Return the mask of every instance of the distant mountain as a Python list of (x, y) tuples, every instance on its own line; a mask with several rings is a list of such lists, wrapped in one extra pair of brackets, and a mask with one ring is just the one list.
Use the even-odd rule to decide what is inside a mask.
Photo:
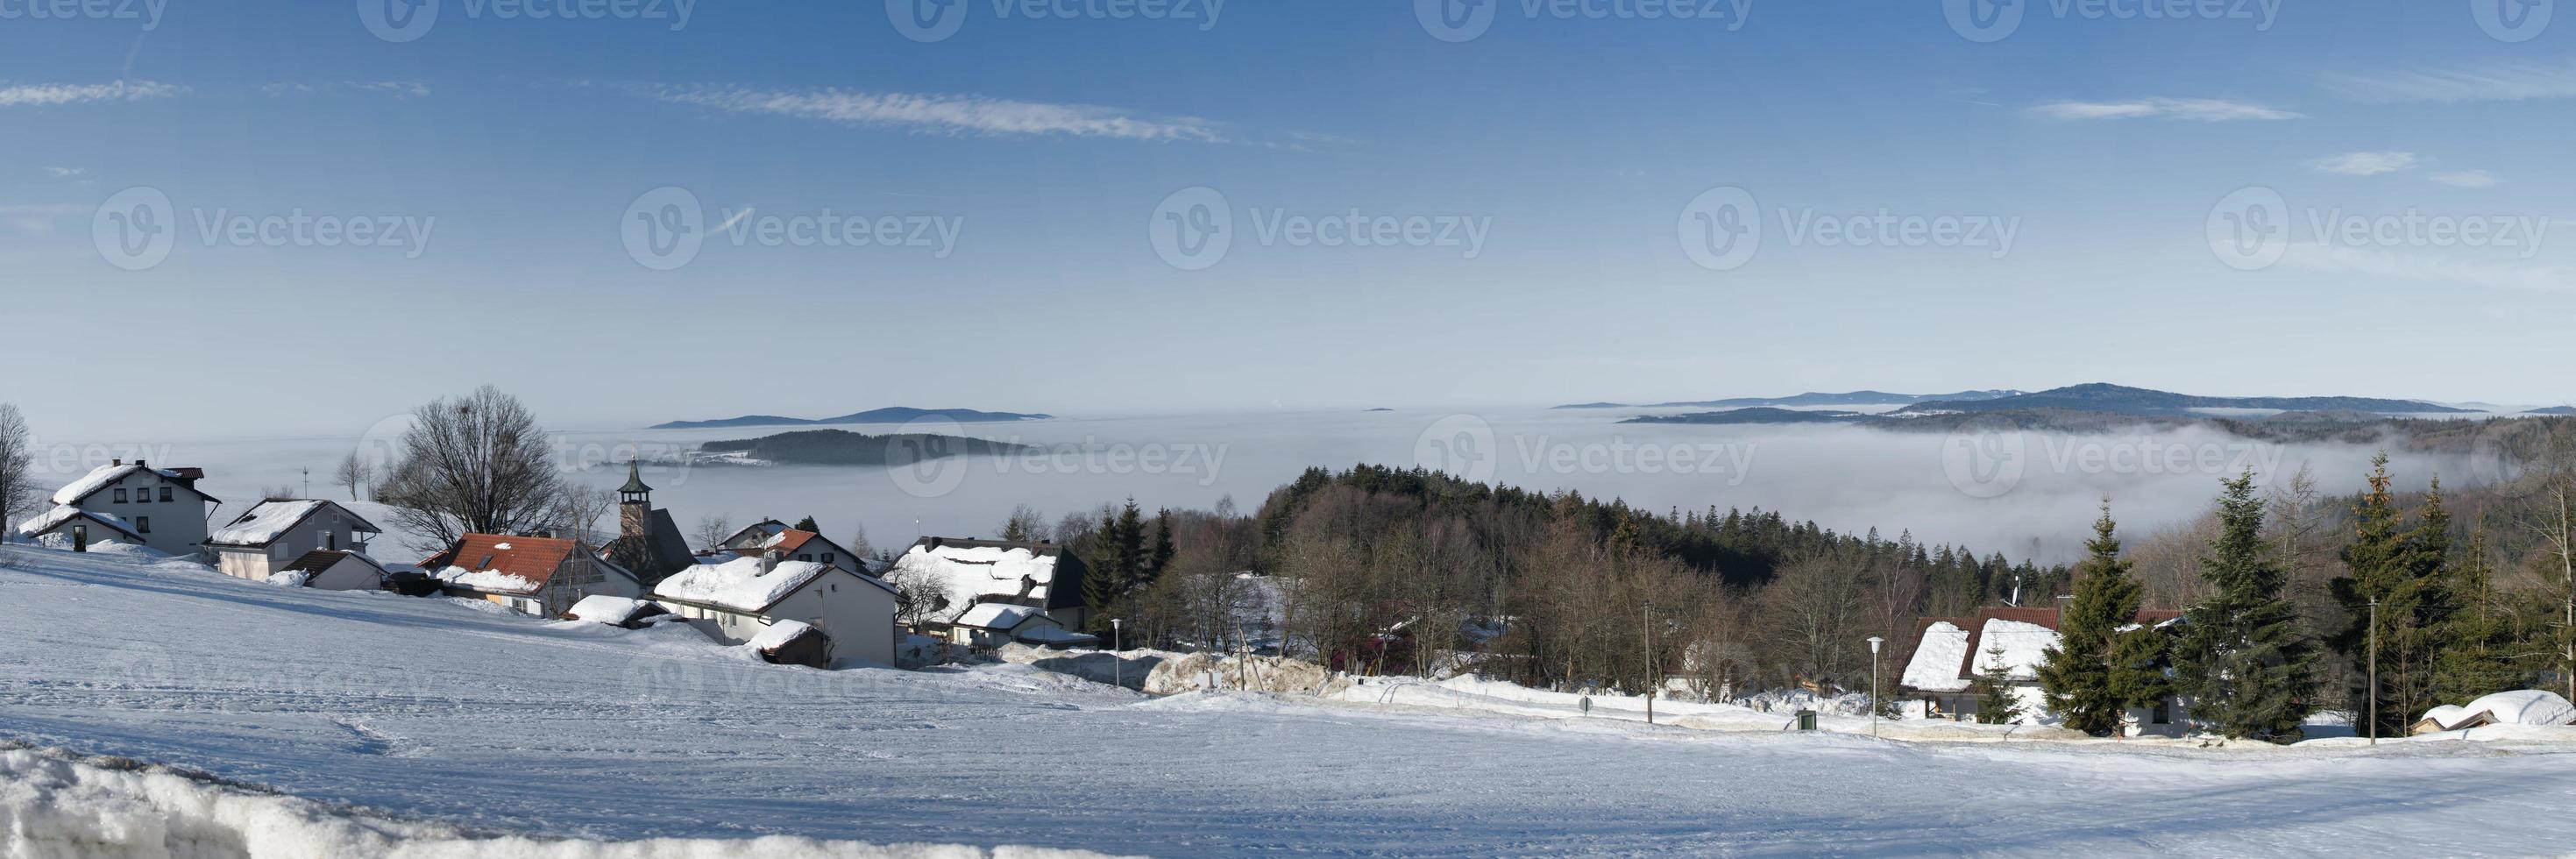
[(2558, 406), (2531, 410), (2522, 413), (2529, 415), (2564, 416), (2571, 415), (2576, 415), (2576, 406)]
[(915, 434), (869, 435), (834, 429), (794, 431), (755, 439), (706, 442), (697, 449), (703, 454), (718, 455), (706, 463), (743, 462), (789, 465), (866, 466), (913, 464), (924, 460), (956, 456), (1011, 455), (1033, 449), (1024, 445), (949, 435)]
[(1766, 407), (1749, 407), (1729, 410), (1671, 415), (1654, 415), (1633, 417), (1620, 422), (1630, 424), (1700, 424), (1717, 425), (1740, 424), (1840, 424), (1873, 422), (1883, 420), (1874, 415), (1855, 412), (1830, 410), (1796, 410)]
[(1052, 415), (981, 411), (969, 409), (923, 409), (904, 407), (888, 407), (823, 419), (806, 419), (764, 415), (756, 415), (709, 421), (679, 421), (656, 425), (650, 429), (698, 429), (777, 426), (809, 426), (843, 424), (901, 423), (924, 418), (937, 418), (963, 423), (987, 423), (1050, 419)]
[(1927, 401), (1972, 401), (2020, 395), (2025, 392), (2011, 390), (1986, 390), (1940, 394), (1916, 395), (1869, 391), (1838, 393), (1811, 392), (1785, 397), (1761, 398), (1737, 398), (1702, 401), (1686, 401), (1645, 404), (1631, 404), (1600, 402), (1556, 406), (1557, 409), (1590, 409), (1644, 407), (1689, 407), (1719, 409), (1769, 407), (1777, 408), (1835, 406), (1907, 405)]
[(2420, 401), (2356, 397), (2213, 397), (2188, 395), (2100, 383), (2093, 383), (2005, 397), (1923, 401), (1896, 410), (1905, 414), (2055, 410), (2146, 416), (2189, 416), (2206, 414), (2205, 409), (2260, 409), (2305, 412), (2356, 412), (2379, 414), (2468, 413), (2472, 411)]

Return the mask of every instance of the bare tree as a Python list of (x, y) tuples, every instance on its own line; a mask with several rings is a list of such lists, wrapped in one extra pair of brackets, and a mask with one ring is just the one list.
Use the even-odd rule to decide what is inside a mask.
[(944, 582), (930, 569), (918, 567), (902, 567), (890, 572), (884, 580), (895, 589), (897, 598), (896, 621), (909, 629), (915, 629), (950, 605)]
[(343, 457), (334, 470), (335, 484), (347, 489), (353, 501), (361, 500), (360, 489), (370, 483), (373, 478), (373, 466), (358, 450), (352, 449)]
[(876, 551), (869, 538), (864, 525), (853, 525), (853, 531), (850, 543), (846, 547), (855, 558), (864, 560), (875, 555)]
[(2515, 525), (2537, 539), (2547, 561), (2546, 586), (2557, 592), (2549, 595), (2559, 610), (2546, 624), (2555, 633), (2550, 643), (2555, 670), (2565, 678), (2567, 695), (2576, 700), (2576, 431), (2555, 422), (2533, 423), (2538, 439), (2521, 439), (2514, 454), (2520, 473), (2503, 488), (2506, 496), (2524, 501)]
[(615, 509), (619, 501), (616, 494), (602, 487), (588, 486), (567, 486), (562, 493), (552, 523), (552, 528), (562, 536), (588, 541), (593, 539), (593, 531), (599, 520)]
[(415, 410), (414, 423), (398, 443), (402, 459), (378, 494), (394, 507), (393, 518), (404, 530), (429, 543), (414, 548), (437, 552), (468, 533), (517, 534), (545, 527), (559, 506), (566, 483), (556, 469), (544, 431), (522, 402), (488, 384), (465, 396), (434, 401)]
[(1049, 540), (1049, 536), (1043, 514), (1029, 505), (1021, 504), (1013, 508), (1000, 529), (1000, 540), (1016, 542), (1033, 542)]
[(1780, 660), (1793, 672), (1821, 686), (1850, 674), (1861, 661), (1861, 632), (1868, 623), (1862, 563), (1842, 551), (1789, 564), (1763, 594)]
[(35, 502), (40, 491), (35, 482), (34, 471), (35, 460), (31, 433), (20, 411), (14, 404), (0, 402), (0, 529), (7, 529), (21, 518), (35, 514)]
[[(713, 549), (734, 533), (729, 517), (715, 514), (703, 516), (696, 528), (695, 535), (701, 549)], [(852, 551), (858, 551), (854, 546)]]

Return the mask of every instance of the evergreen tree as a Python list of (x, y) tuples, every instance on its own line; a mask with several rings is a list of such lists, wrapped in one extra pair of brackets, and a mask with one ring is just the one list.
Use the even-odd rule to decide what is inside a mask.
[(2495, 590), (2484, 528), (2475, 531), (2464, 559), (2453, 567), (2453, 580), (2448, 589), (2457, 606), (2446, 629), (2439, 631), (2444, 645), (2436, 658), (2434, 673), (2435, 698), (2445, 703), (2464, 705), (2483, 695), (2524, 687), (2526, 678), (2512, 656), (2515, 635), (2507, 609)]
[(2203, 576), (2215, 593), (2187, 611), (2180, 639), (2174, 646), (2173, 691), (2191, 698), (2191, 717), (2204, 728), (2230, 738), (2285, 742), (2300, 739), (2303, 720), (2314, 708), (2316, 646), (2299, 624), (2297, 610), (2285, 594), (2289, 575), (2262, 536), (2265, 502), (2256, 495), (2250, 470), (2237, 479), (2221, 481), (2220, 532), (2201, 562)]
[(819, 525), (814, 518), (808, 515), (798, 521), (793, 527), (794, 530), (805, 531), (811, 533), (820, 533)]
[(1177, 552), (1174, 533), (1176, 526), (1174, 516), (1168, 508), (1158, 510), (1155, 521), (1153, 541), (1146, 562), (1148, 569), (1147, 576), (1149, 580), (1159, 580), (1168, 569)]
[[(2332, 591), (2353, 620), (2334, 643), (2355, 659), (2354, 709), (2367, 713), (2375, 699), (2379, 735), (2402, 735), (2410, 722), (2436, 703), (2434, 668), (2455, 610), (2448, 588), (2449, 518), (2437, 480), (2417, 523), (2409, 527), (2397, 506), (2383, 453), (2375, 458), (2368, 489), (2355, 507), (2355, 537), (2342, 554), (2349, 573), (2331, 582)], [(2374, 631), (2376, 642), (2376, 688), (2370, 688)], [(2375, 599), (2378, 624), (2375, 631), (2370, 624)]]
[(2134, 622), (2142, 597), (2142, 588), (2129, 573), (2130, 563), (2120, 557), (2121, 544), (2114, 534), (2116, 527), (2106, 500), (2094, 528), (2097, 535), (2086, 543), (2090, 556), (2077, 567), (2074, 598), (2060, 616), (2058, 644), (2047, 650), (2037, 672), (2050, 707), (2068, 728), (2099, 736), (2117, 730), (2130, 701), (2114, 686), (2113, 640), (2121, 628)]
[(2024, 715), (2021, 700), (2014, 694), (2012, 678), (2001, 645), (1991, 645), (1987, 652), (1989, 667), (1971, 679), (1971, 689), (1978, 697), (1976, 720), (1984, 724), (2013, 724)]

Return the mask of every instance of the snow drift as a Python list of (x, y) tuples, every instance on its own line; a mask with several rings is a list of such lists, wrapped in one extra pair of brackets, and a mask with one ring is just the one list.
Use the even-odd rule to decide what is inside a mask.
[(1028, 848), (936, 845), (879, 845), (785, 837), (738, 841), (711, 839), (657, 839), (621, 842), (477, 836), (445, 825), (392, 820), (222, 781), (197, 773), (118, 758), (81, 758), (61, 751), (0, 747), (0, 830), (8, 857), (134, 857), (138, 859), (330, 859), (359, 856), (435, 859), (489, 857), (543, 857), (553, 859), (721, 859), (749, 855), (795, 859), (957, 859), (1095, 856), (1100, 854)]

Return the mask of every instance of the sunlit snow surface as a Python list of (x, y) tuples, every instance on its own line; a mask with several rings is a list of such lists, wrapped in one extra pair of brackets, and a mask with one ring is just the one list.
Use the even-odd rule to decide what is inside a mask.
[(1203, 695), (1157, 700), (1015, 665), (925, 674), (866, 668), (830, 672), (767, 665), (673, 627), (637, 631), (509, 617), (437, 600), (261, 587), (179, 563), (3, 548), (0, 575), (0, 737), (185, 766), (331, 803), (350, 803), (478, 831), (596, 839), (798, 837), (881, 843), (1011, 844), (1177, 855), (1295, 852), (1412, 854), (1653, 853), (2183, 855), (2552, 853), (2576, 842), (2576, 746), (2545, 732), (2497, 742), (2412, 742), (2384, 747), (2209, 750), (2096, 743), (1896, 743), (1843, 734), (1734, 733), (1436, 707)]

